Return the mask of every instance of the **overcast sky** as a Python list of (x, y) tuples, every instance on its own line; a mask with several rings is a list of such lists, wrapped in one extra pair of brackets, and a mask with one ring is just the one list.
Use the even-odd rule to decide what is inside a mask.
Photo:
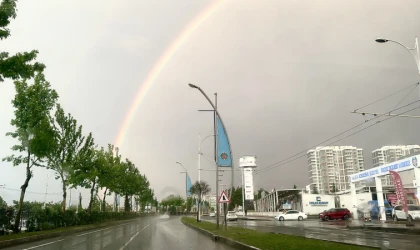
[[(258, 168), (261, 169), (311, 147), (367, 119), (349, 112), (416, 82), (419, 78), (412, 55), (396, 44), (378, 44), (373, 41), (378, 37), (393, 39), (412, 47), (415, 36), (420, 35), (420, 2), (415, 0), (396, 1), (332, 0), (281, 0), (230, 0), (222, 4), (182, 45), (163, 69), (139, 107), (121, 146), (122, 155), (132, 160), (142, 173), (146, 174), (159, 200), (172, 193), (183, 195), (185, 191), (185, 176), (179, 173), (183, 169), (174, 162), (179, 161), (188, 169), (193, 182), (198, 179), (197, 164), (198, 133), (204, 136), (212, 134), (212, 115), (196, 111), (210, 107), (198, 91), (186, 86), (190, 82), (198, 85), (211, 96), (217, 91), (219, 111), (223, 118), (230, 137), (236, 168), (239, 155), (258, 155)], [(61, 96), (59, 100), (66, 112), (72, 113), (86, 133), (93, 132), (96, 142), (103, 145), (114, 142), (136, 93), (160, 56), (189, 23), (213, 2), (209, 0), (125, 0), (58, 1), (54, 0), (20, 0), (18, 4), (18, 17), (9, 25), (13, 36), (1, 42), (1, 50), (13, 52), (39, 49), (38, 60), (46, 64), (46, 77)], [(367, 169), (372, 166), (371, 151), (385, 145), (420, 143), (419, 120), (398, 118), (378, 125), (335, 144), (363, 147)], [(308, 184), (306, 157), (255, 176), (255, 188), (291, 188), (294, 184), (302, 188)], [(60, 201), (60, 182), (53, 179), (54, 173), (43, 169), (36, 169), (25, 200), (43, 200), (48, 172), (48, 200)], [(0, 195), (10, 202), (20, 195), (18, 190), (25, 180), (24, 166), (13, 167), (8, 163), (0, 162), (0, 184), (6, 184), (7, 189), (0, 189)], [(11, 81), (0, 82), (0, 136), (14, 129), (9, 125), (13, 115), (12, 100), (15, 92)], [(383, 112), (391, 111), (408, 92), (369, 107), (364, 111)], [(203, 144), (202, 168), (215, 168), (211, 162), (213, 146), (209, 138)], [(1, 136), (0, 141), (0, 158), (10, 154), (14, 140)], [(215, 181), (214, 172), (202, 172), (201, 178), (214, 186)], [(417, 88), (403, 101), (403, 105), (418, 99), (420, 94)], [(225, 171), (222, 183), (230, 184), (230, 176)], [(235, 186), (240, 185), (240, 176), (235, 173)], [(82, 190), (86, 202), (88, 192)], [(73, 190), (73, 204), (77, 200)]]

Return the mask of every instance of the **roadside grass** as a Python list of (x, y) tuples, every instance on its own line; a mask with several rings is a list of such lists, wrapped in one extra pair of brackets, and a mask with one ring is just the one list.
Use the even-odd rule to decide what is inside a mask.
[(137, 218), (133, 219), (104, 222), (102, 223), (83, 225), (79, 226), (65, 227), (58, 228), (49, 230), (32, 232), (28, 232), (16, 234), (4, 235), (0, 235), (0, 242), (4, 241), (17, 239), (47, 234), (64, 233), (72, 233), (84, 231), (99, 228), (121, 224), (132, 220), (139, 219)]
[(220, 236), (222, 236), (249, 245), (266, 250), (303, 250), (301, 249), (320, 250), (330, 249), (339, 250), (361, 250), (376, 249), (376, 248), (357, 246), (313, 239), (296, 236), (280, 234), (259, 232), (259, 231), (248, 229), (229, 226), (227, 231), (223, 228), (217, 230), (214, 223), (202, 221), (198, 223), (195, 218), (184, 217), (180, 220), (185, 223), (208, 231)]

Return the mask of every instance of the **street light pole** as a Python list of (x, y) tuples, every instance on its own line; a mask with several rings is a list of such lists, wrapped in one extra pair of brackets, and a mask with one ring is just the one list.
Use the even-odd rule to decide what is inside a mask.
[[(376, 39), (375, 41), (379, 43), (383, 43), (390, 42), (395, 43), (403, 47), (413, 56), (417, 67), (418, 73), (420, 76), (420, 55), (418, 42), (418, 38), (416, 36), (415, 39), (415, 43), (413, 48), (410, 48), (401, 43), (400, 42), (388, 39), (380, 38)], [(412, 222), (411, 218), (408, 214), (408, 212), (406, 212), (407, 222), (407, 226), (412, 226)], [(416, 189), (419, 190), (419, 186), (417, 186)], [(381, 206), (381, 210), (383, 209)]]
[(379, 43), (383, 43), (390, 42), (395, 43), (403, 47), (408, 51), (410, 52), (410, 54), (414, 57), (417, 67), (419, 76), (420, 74), (420, 55), (418, 42), (418, 38), (416, 36), (415, 39), (415, 44), (413, 48), (410, 48), (397, 41), (392, 40), (388, 39), (380, 38), (376, 39), (375, 41)]
[(202, 153), (201, 152), (201, 146), (204, 141), (208, 138), (214, 136), (214, 133), (213, 135), (209, 135), (205, 137), (202, 139), (201, 140), (201, 136), (199, 133), (199, 139), (198, 156), (198, 180), (200, 183), (201, 179), (201, 157)]
[[(229, 144), (230, 144), (228, 133), (224, 124), (223, 120), (218, 112), (217, 107), (217, 93), (213, 94), (215, 95), (215, 104), (213, 104), (213, 103), (201, 88), (193, 84), (189, 83), (188, 85), (192, 88), (198, 89), (207, 100), (213, 108), (214, 112), (214, 125), (215, 145), (215, 153), (216, 173), (216, 198), (219, 194), (218, 189), (218, 167), (219, 167), (217, 163), (217, 137), (218, 137), (216, 128), (217, 116), (225, 129), (225, 133)], [(219, 228), (219, 206), (217, 206), (217, 212), (216, 216), (217, 224), (217, 228)], [(233, 173), (233, 157), (232, 160), (232, 182), (231, 186), (233, 187), (234, 176)]]
[[(188, 187), (187, 181), (188, 175), (188, 173), (184, 166), (180, 162), (176, 161), (177, 164), (181, 165), (181, 167), (185, 170), (186, 178), (186, 183), (185, 181), (186, 187), (186, 203), (187, 205), (188, 195), (188, 189), (187, 191)], [(185, 172), (180, 172), (183, 173)]]

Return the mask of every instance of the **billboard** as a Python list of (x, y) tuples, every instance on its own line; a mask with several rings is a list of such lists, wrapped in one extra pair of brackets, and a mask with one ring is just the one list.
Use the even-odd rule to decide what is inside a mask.
[(243, 156), (239, 158), (239, 167), (241, 168), (245, 167), (249, 167), (253, 168), (257, 167), (256, 162), (256, 156)]
[(383, 165), (363, 171), (350, 175), (350, 179), (349, 177), (350, 182), (353, 182), (365, 180), (371, 178), (385, 175), (390, 174), (390, 171), (393, 171), (398, 172), (412, 169), (418, 167), (418, 164), (417, 159), (420, 155), (410, 157), (406, 158), (387, 164)]
[(253, 172), (252, 168), (243, 168), (244, 182), (245, 200), (254, 200), (254, 195), (253, 178)]

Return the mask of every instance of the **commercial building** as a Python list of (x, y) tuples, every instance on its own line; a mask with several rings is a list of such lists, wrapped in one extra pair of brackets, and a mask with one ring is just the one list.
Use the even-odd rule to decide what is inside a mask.
[[(384, 146), (378, 149), (372, 151), (373, 167), (378, 167), (398, 160), (404, 157), (417, 154), (420, 152), (420, 145), (395, 145), (393, 146)], [(392, 178), (389, 174), (385, 176), (381, 177), (382, 185), (385, 186), (392, 186), (393, 184)]]
[[(350, 189), (349, 175), (351, 175), (365, 170), (363, 153), (363, 149), (352, 146), (331, 146), (327, 147), (318, 147), (307, 152), (307, 156), (309, 179), (311, 193), (318, 194), (331, 194), (348, 190)], [(356, 184), (361, 188), (365, 183), (363, 182)]]

